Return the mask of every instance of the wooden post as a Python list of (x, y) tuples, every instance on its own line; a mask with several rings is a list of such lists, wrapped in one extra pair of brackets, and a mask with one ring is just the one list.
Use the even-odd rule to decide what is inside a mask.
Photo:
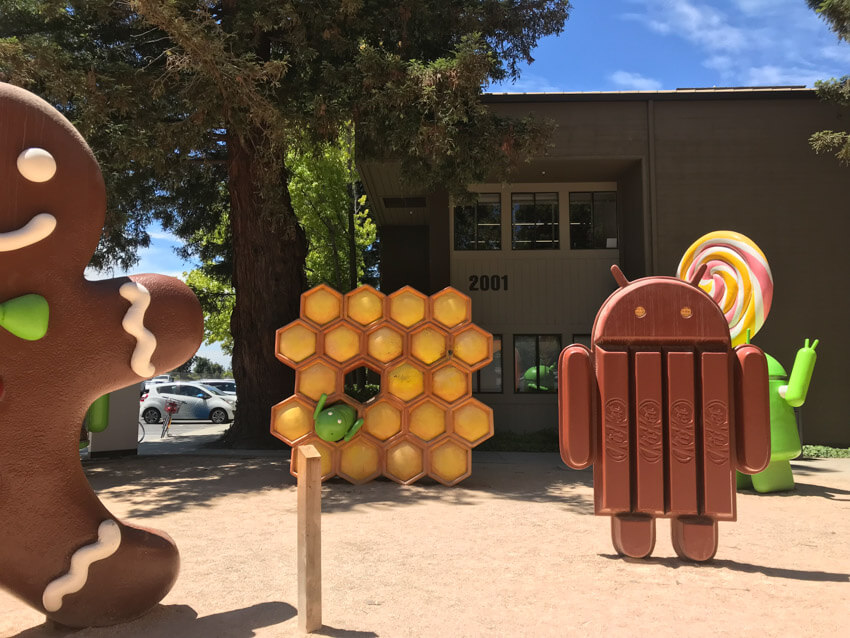
[(321, 553), (321, 455), (313, 445), (303, 445), (296, 448), (297, 460), (297, 518), (298, 623), (299, 631), (309, 633), (322, 628)]

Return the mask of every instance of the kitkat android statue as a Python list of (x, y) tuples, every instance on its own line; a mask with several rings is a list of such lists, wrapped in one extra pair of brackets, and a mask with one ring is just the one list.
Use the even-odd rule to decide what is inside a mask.
[(769, 461), (770, 443), (767, 363), (761, 349), (747, 343), (732, 349), (727, 321), (716, 302), (697, 286), (704, 268), (689, 282), (671, 277), (649, 277), (629, 282), (616, 265), (611, 268), (619, 287), (603, 304), (594, 323), (591, 349), (576, 343), (562, 350), (559, 361), (559, 429), (561, 455), (566, 464), (579, 470), (593, 464), (595, 514), (611, 516), (612, 541), (619, 554), (635, 558), (650, 556), (655, 544), (655, 518), (670, 518), (673, 547), (681, 558), (697, 561), (709, 560), (716, 554), (718, 539), (717, 522), (736, 520), (735, 470), (750, 474), (763, 470)]

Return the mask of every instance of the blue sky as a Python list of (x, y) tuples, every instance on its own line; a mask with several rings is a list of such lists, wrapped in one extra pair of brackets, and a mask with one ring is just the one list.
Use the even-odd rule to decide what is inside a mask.
[[(659, 90), (694, 87), (728, 86), (813, 85), (815, 81), (850, 74), (850, 45), (841, 42), (802, 0), (572, 0), (573, 10), (562, 35), (544, 39), (534, 53), (535, 63), (525, 68), (519, 81), (488, 88), (492, 91), (529, 92)], [(129, 273), (154, 272), (178, 276), (193, 268), (193, 264), (182, 262), (175, 252), (180, 240), (156, 226), (150, 228), (151, 246), (139, 253), (140, 261)], [(203, 346), (198, 354), (229, 366), (229, 360), (217, 346)], [(100, 276), (116, 276), (126, 273), (119, 272)]]

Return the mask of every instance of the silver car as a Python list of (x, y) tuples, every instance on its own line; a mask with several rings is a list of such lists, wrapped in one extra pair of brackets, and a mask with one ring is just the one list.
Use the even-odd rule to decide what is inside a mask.
[(163, 383), (150, 386), (147, 393), (142, 395), (140, 402), (140, 419), (149, 424), (159, 423), (166, 413), (165, 407), (168, 400), (179, 401), (179, 411), (174, 415), (174, 420), (207, 420), (220, 424), (232, 421), (235, 415), (237, 401), (235, 396), (225, 394), (215, 388), (200, 383), (186, 382)]
[(227, 395), (236, 395), (236, 384), (234, 379), (202, 379), (197, 382), (215, 388)]

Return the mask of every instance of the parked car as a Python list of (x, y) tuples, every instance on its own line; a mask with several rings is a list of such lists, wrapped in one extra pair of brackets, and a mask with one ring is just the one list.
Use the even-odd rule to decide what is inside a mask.
[(197, 382), (199, 383), (213, 387), (228, 395), (236, 395), (236, 382), (232, 379), (202, 379)]
[(140, 418), (149, 424), (159, 423), (166, 413), (165, 409), (166, 401), (170, 399), (180, 402), (179, 410), (174, 417), (175, 420), (208, 420), (214, 423), (226, 423), (232, 420), (235, 415), (237, 400), (235, 395), (227, 395), (213, 387), (193, 382), (152, 384), (140, 400)]

